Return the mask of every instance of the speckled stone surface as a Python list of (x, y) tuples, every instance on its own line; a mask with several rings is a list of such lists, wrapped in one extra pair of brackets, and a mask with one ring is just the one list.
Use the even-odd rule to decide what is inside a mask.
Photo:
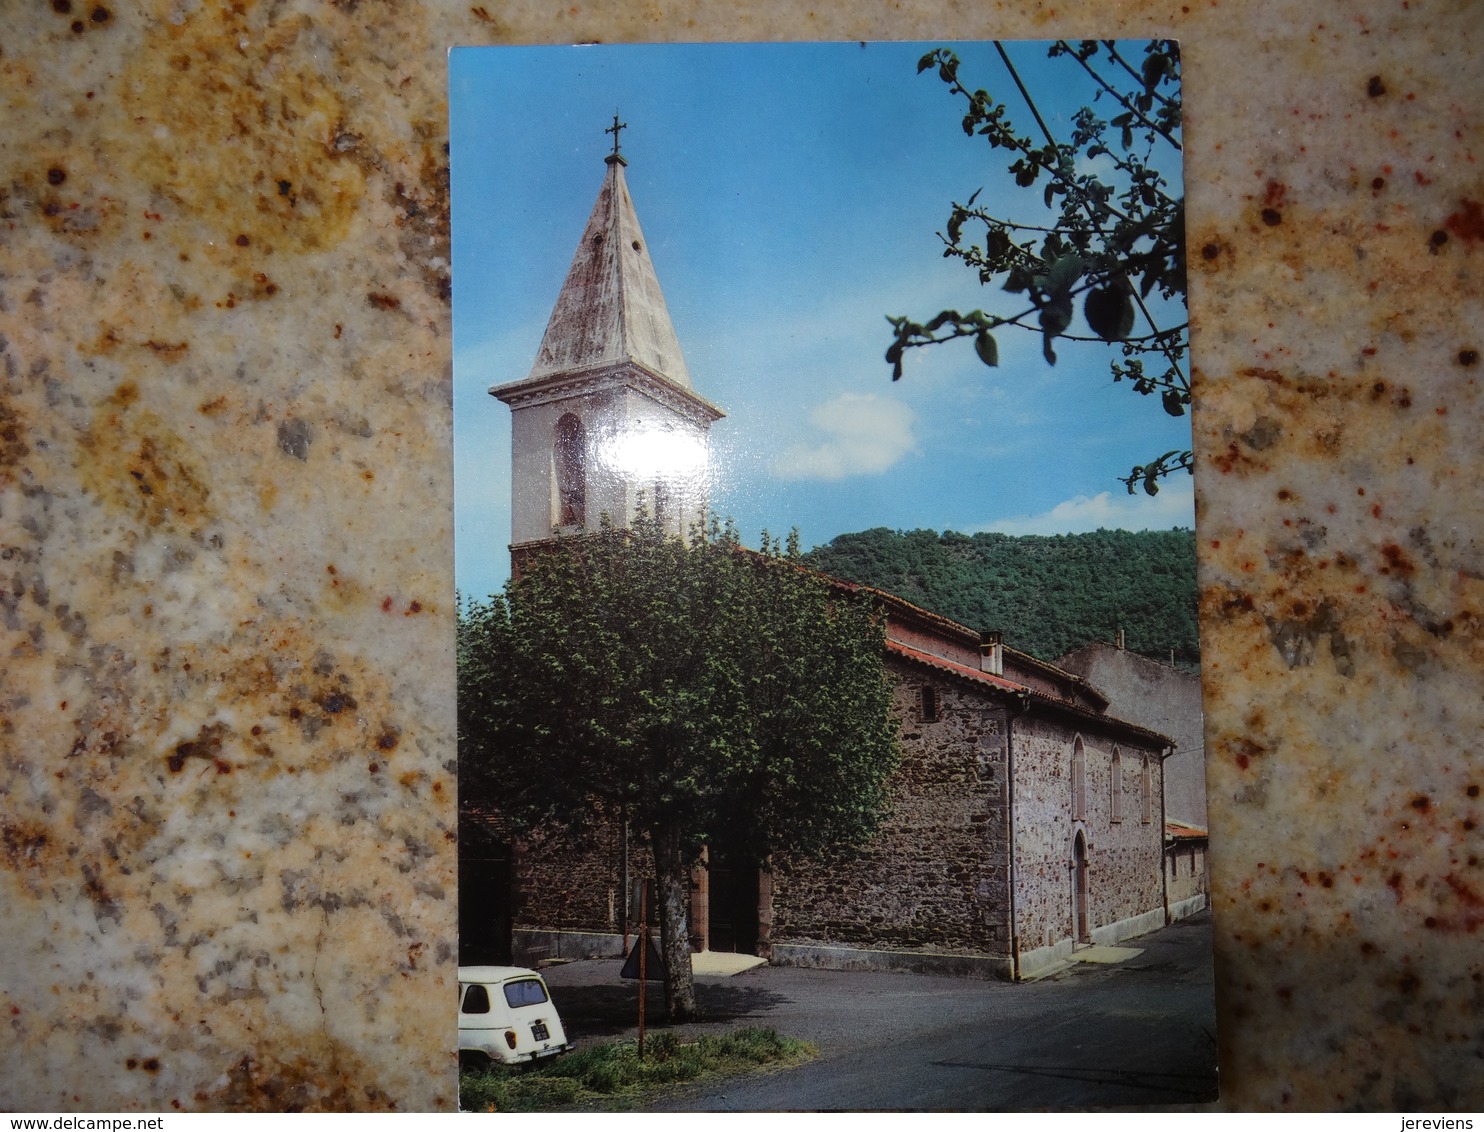
[(1484, 1107), (1480, 724), (1481, 622), (1479, 355), (1484, 352), (1481, 7), (1461, 0), (1008, 4), (905, 3), (416, 4), (56, 0), (8, 7), (0, 68), (0, 906), (0, 1007), (7, 1025), (0, 1107), (28, 1109), (447, 1109), (455, 1103), (452, 601), (445, 47), (458, 43), (641, 39), (1177, 36), (1185, 45), (1189, 224), (1199, 412), (1196, 422), (1224, 1107), (1251, 1109)]

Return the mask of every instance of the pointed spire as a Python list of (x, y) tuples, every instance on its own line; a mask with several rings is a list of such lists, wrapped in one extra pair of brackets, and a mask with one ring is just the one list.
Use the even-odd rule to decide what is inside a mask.
[(625, 126), (615, 113), (613, 126), (604, 131), (614, 135), (613, 152), (605, 157), (607, 172), (542, 340), (530, 377), (535, 378), (626, 361), (635, 362), (676, 386), (691, 391), (691, 381), (622, 171), (628, 163), (619, 151), (619, 133)]

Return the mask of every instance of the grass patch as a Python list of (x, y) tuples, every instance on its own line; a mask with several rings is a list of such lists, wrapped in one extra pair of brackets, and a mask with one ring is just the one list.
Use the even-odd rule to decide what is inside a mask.
[(818, 1052), (811, 1043), (781, 1036), (773, 1029), (746, 1028), (720, 1036), (703, 1036), (693, 1042), (682, 1042), (674, 1032), (662, 1031), (647, 1038), (644, 1061), (640, 1061), (635, 1042), (605, 1043), (561, 1056), (554, 1060), (523, 1066), (494, 1065), (485, 1070), (467, 1071), (460, 1075), (460, 1107), (466, 1111), (547, 1111), (566, 1108), (607, 1108), (669, 1085), (753, 1071), (763, 1067), (789, 1067), (811, 1059)]

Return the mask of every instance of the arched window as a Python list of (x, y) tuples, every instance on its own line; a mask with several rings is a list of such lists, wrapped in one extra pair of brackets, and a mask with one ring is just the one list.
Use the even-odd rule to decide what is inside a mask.
[(664, 481), (656, 479), (654, 489), (654, 518), (657, 525), (663, 528), (667, 526), (671, 520), (672, 504), (671, 493)]
[(581, 422), (575, 415), (567, 413), (558, 420), (555, 430), (554, 455), (558, 499), (556, 523), (557, 528), (581, 528), (585, 526), (586, 486), (585, 462), (586, 450), (585, 430)]
[(1142, 809), (1141, 820), (1147, 824), (1153, 821), (1153, 778), (1151, 761), (1147, 753), (1143, 757), (1141, 781), (1141, 803)]
[(1073, 820), (1084, 820), (1086, 815), (1086, 763), (1083, 743), (1079, 735), (1075, 740), (1072, 754), (1071, 777), (1071, 800)]
[(920, 690), (920, 698), (921, 720), (925, 722), (935, 722), (939, 717), (939, 702), (937, 689), (931, 685), (921, 685)]
[(1115, 746), (1111, 761), (1110, 808), (1110, 821), (1115, 822), (1121, 822), (1123, 818), (1123, 775), (1120, 750)]

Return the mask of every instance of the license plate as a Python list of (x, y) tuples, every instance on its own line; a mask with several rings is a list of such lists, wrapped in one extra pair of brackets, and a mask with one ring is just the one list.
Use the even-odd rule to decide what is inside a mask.
[(532, 1034), (534, 1039), (538, 1041), (544, 1041), (549, 1039), (549, 1031), (547, 1025), (543, 1022), (538, 1022), (532, 1025)]

